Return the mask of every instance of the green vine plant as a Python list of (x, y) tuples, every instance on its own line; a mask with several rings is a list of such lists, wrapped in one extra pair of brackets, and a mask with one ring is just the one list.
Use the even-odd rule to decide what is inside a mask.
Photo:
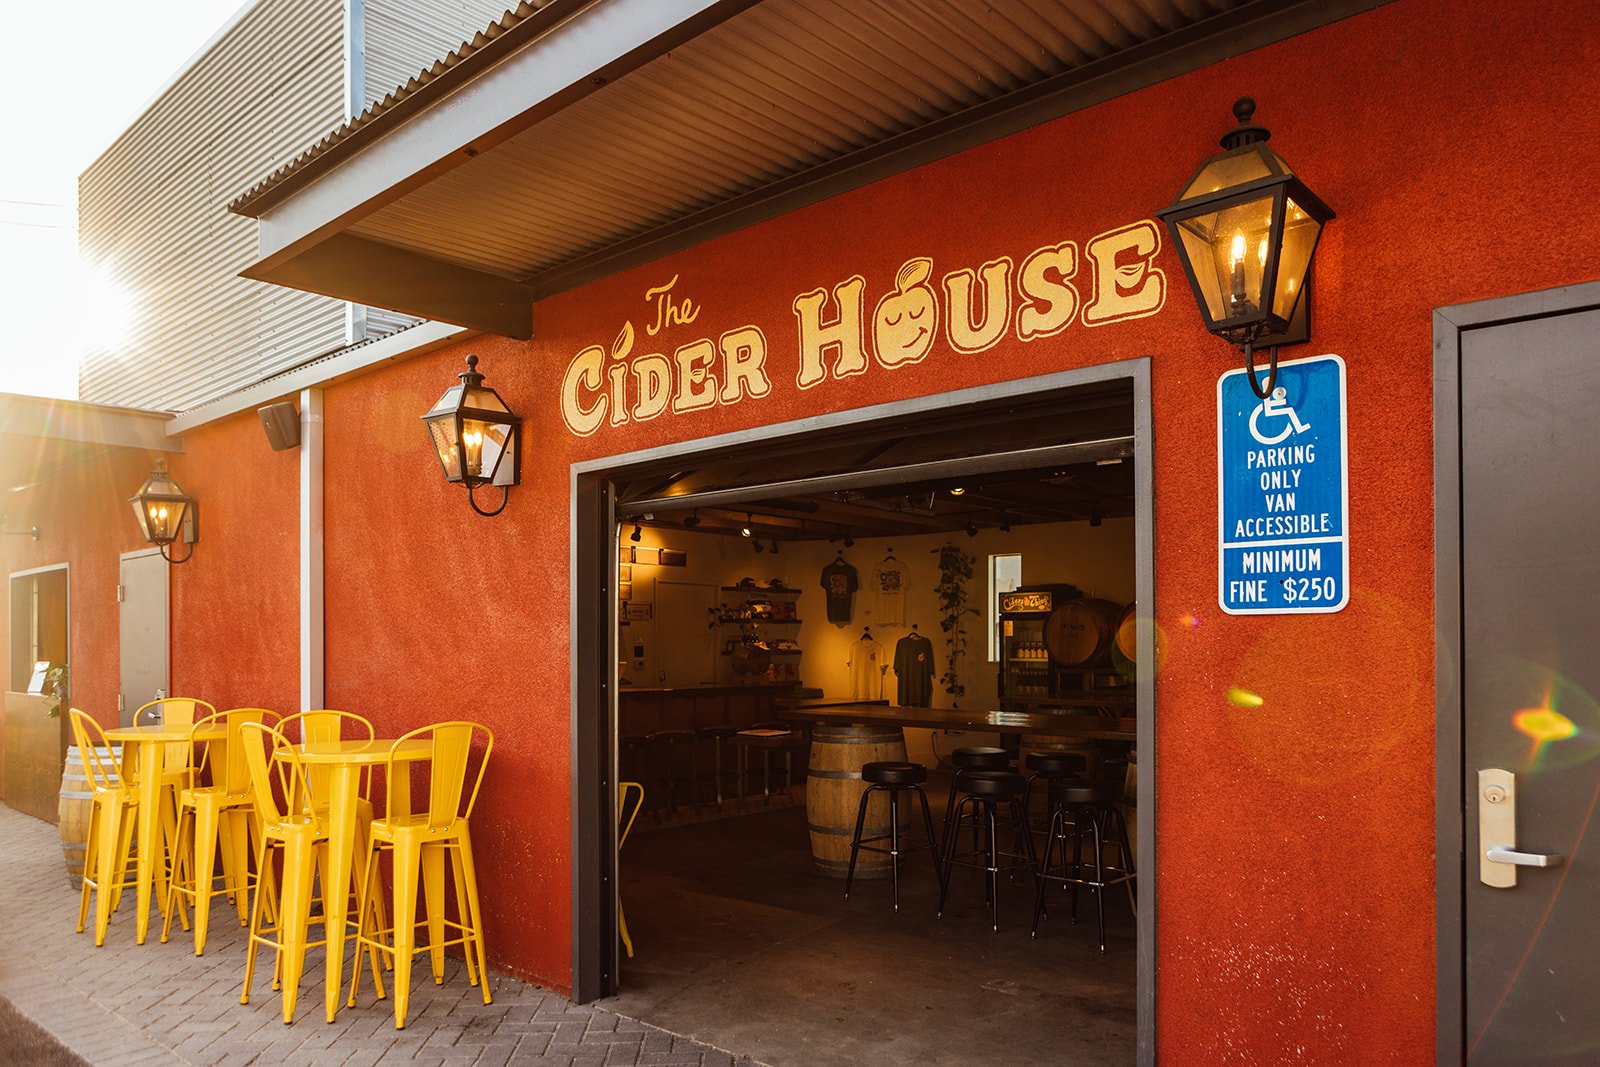
[(47, 670), (44, 681), (43, 694), (54, 699), (47, 709), (48, 716), (52, 718), (59, 717), (62, 709), (68, 702), (68, 667), (63, 664), (54, 664)]
[(976, 559), (949, 542), (934, 551), (939, 555), (939, 582), (936, 588), (940, 607), (940, 624), (946, 644), (946, 669), (939, 680), (946, 693), (956, 697), (964, 696), (966, 688), (960, 678), (959, 669), (966, 655), (967, 644), (966, 615), (981, 615), (978, 609), (968, 605), (967, 583), (972, 576)]

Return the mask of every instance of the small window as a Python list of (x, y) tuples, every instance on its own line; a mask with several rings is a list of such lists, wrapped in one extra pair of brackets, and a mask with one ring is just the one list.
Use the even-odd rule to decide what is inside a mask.
[(1022, 554), (995, 554), (989, 556), (988, 593), (988, 662), (999, 662), (1001, 650), (999, 631), (999, 594), (1014, 590), (1021, 584), (1022, 566)]

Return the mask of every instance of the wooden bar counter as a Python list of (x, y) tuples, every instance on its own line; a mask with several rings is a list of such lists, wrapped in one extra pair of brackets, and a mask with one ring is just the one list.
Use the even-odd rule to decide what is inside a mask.
[(1039, 711), (978, 709), (952, 709), (863, 704), (832, 704), (779, 709), (775, 715), (779, 719), (834, 724), (891, 725), (957, 730), (978, 730), (1052, 737), (1065, 737), (1136, 742), (1136, 719), (1132, 717), (1112, 717)]

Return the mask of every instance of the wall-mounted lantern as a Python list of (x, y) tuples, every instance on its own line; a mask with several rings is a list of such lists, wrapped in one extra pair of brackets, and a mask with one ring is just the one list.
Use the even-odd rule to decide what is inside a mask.
[[(196, 500), (185, 493), (169, 476), (163, 459), (158, 459), (155, 469), (130, 502), (145, 540), (157, 546), (163, 558), (170, 563), (185, 563), (192, 555), (192, 544), (198, 540)], [(173, 558), (168, 548), (180, 538), (191, 548), (182, 558)]]
[[(448, 388), (437, 403), (422, 416), (447, 481), (467, 486), (471, 507), (482, 516), (496, 516), (507, 504), (509, 486), (519, 483), (517, 448), (521, 420), (512, 413), (494, 389), (482, 386), (483, 376), (476, 371), (478, 356), (467, 356), (467, 371), (459, 374), (460, 384)], [(500, 504), (490, 512), (476, 505), (474, 490), (484, 484), (495, 484), (503, 490)]]
[(1271, 131), (1251, 123), (1256, 105), (1250, 97), (1241, 97), (1233, 106), (1238, 125), (1220, 139), (1224, 151), (1205, 160), (1172, 204), (1155, 214), (1167, 224), (1208, 330), (1243, 348), (1252, 389), (1265, 400), (1276, 383), (1277, 345), (1272, 345), (1266, 386), (1259, 385), (1254, 368), (1254, 347), (1261, 339), (1286, 332), (1308, 283), (1311, 264), (1323, 224), (1335, 214), (1297, 178), (1285, 161), (1266, 145)]

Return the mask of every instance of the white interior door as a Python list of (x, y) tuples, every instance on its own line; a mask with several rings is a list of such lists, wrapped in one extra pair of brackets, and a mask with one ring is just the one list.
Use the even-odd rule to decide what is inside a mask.
[(718, 681), (718, 652), (715, 632), (710, 625), (713, 610), (718, 606), (719, 591), (716, 585), (700, 583), (680, 583), (657, 580), (655, 614), (657, 684), (673, 687), (713, 684)]
[(119, 713), (122, 725), (129, 725), (136, 710), (143, 704), (169, 693), (168, 634), (168, 564), (156, 550), (124, 555), (121, 559), (119, 586), (120, 662)]

